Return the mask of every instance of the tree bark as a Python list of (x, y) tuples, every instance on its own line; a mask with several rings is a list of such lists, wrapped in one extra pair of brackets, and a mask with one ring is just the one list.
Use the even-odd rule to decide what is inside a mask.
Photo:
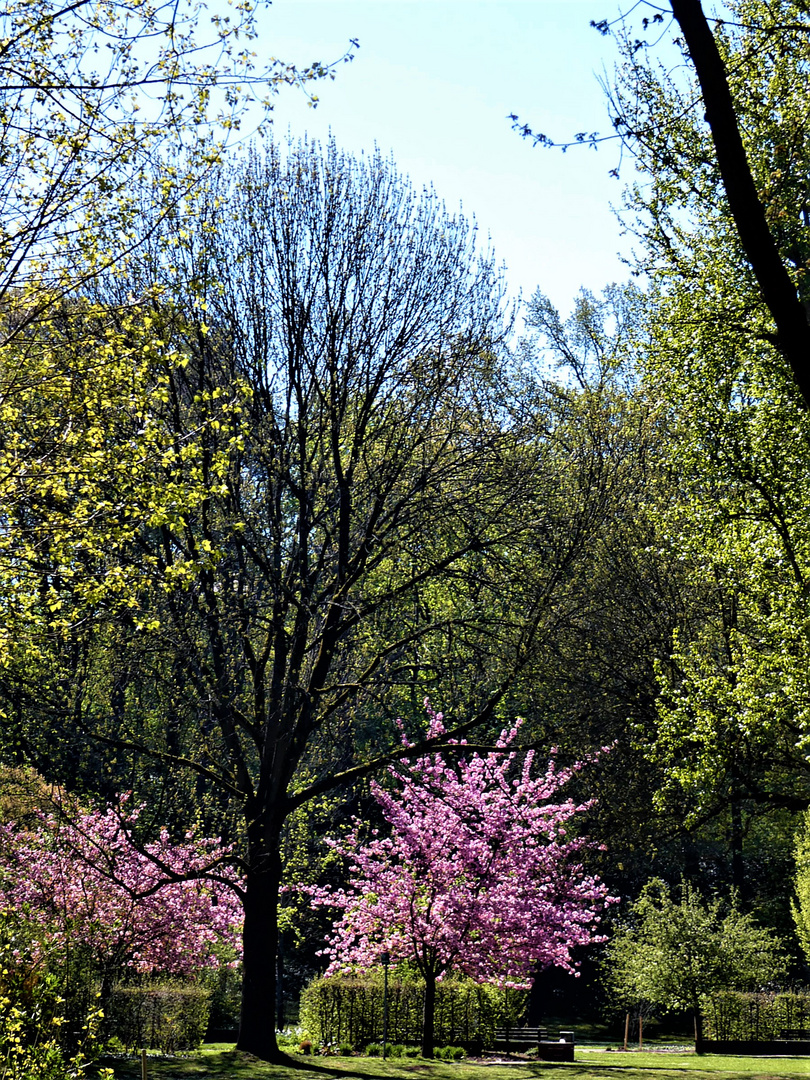
[(278, 898), (281, 881), (281, 861), (278, 843), (264, 845), (249, 852), (249, 868), (246, 878), (244, 906), (243, 953), (243, 977), (240, 1022), (237, 1049), (250, 1053), (266, 1061), (283, 1063), (289, 1060), (278, 1048), (275, 1026), (276, 984), (276, 966), (278, 943)]
[(435, 1038), (434, 1032), (435, 1022), (436, 984), (435, 976), (425, 976), (425, 989), (421, 1054), (426, 1058), (433, 1058)]
[(760, 200), (742, 140), (725, 66), (699, 0), (672, 0), (671, 6), (688, 48), (700, 84), (707, 121), (712, 135), (719, 169), (730, 210), (744, 251), (777, 329), (776, 344), (789, 366), (806, 408), (810, 406), (810, 327), (805, 310), (781, 257)]
[(695, 1049), (696, 1054), (703, 1054), (703, 1020), (701, 1011), (699, 1007), (694, 1007), (694, 1014)]

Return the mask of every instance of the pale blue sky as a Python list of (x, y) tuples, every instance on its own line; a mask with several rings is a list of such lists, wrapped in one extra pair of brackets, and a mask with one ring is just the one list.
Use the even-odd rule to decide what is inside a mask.
[(597, 152), (579, 147), (565, 153), (533, 147), (511, 130), (507, 115), (515, 111), (535, 128), (559, 139), (581, 130), (610, 131), (598, 75), (612, 71), (616, 46), (589, 26), (590, 20), (616, 16), (616, 0), (288, 0), (277, 0), (261, 17), (262, 35), (256, 47), (260, 60), (272, 55), (301, 64), (338, 57), (353, 37), (361, 43), (354, 63), (340, 67), (335, 81), (318, 86), (319, 106), (313, 111), (292, 90), (281, 93), (275, 111), (276, 131), (325, 138), (330, 128), (339, 145), (355, 152), (376, 144), (419, 186), (431, 183), (450, 208), (475, 216), (484, 235), (489, 233), (497, 256), (507, 264), (507, 282), (527, 299), (538, 286), (565, 311), (582, 285), (598, 292), (605, 284), (629, 276), (616, 254), (630, 247), (609, 205), (620, 203), (622, 186), (632, 175), (631, 166), (623, 167), (621, 182), (608, 176), (618, 160), (618, 148), (611, 143)]

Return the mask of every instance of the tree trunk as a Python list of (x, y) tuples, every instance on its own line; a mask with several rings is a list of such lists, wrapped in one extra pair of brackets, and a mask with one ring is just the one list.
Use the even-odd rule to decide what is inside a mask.
[(425, 976), (425, 989), (421, 1055), (426, 1058), (434, 1058), (434, 1030), (436, 995), (436, 981), (435, 976)]
[(243, 955), (243, 978), (240, 1023), (237, 1048), (269, 1062), (288, 1062), (287, 1057), (278, 1048), (275, 1026), (276, 984), (276, 967), (278, 940), (278, 898), (281, 879), (281, 860), (277, 843), (250, 852), (244, 904)]
[(695, 1050), (696, 1054), (703, 1054), (703, 1020), (700, 1008), (696, 1007), (694, 1011)]
[(672, 10), (683, 34), (700, 84), (706, 115), (715, 147), (719, 170), (728, 202), (741, 243), (777, 328), (777, 346), (790, 366), (805, 407), (810, 407), (810, 326), (803, 306), (780, 255), (777, 244), (770, 230), (745, 151), (724, 64), (699, 0), (672, 0)]

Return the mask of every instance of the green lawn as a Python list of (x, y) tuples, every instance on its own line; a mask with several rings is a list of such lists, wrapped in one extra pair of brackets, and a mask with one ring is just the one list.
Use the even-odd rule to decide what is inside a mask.
[[(754, 1058), (662, 1053), (576, 1051), (575, 1064), (534, 1063), (518, 1062), (506, 1065), (470, 1063), (431, 1062), (409, 1059), (390, 1061), (366, 1058), (321, 1058), (295, 1057), (295, 1067), (271, 1066), (220, 1045), (184, 1057), (171, 1059), (148, 1057), (148, 1080), (347, 1080), (352, 1077), (369, 1080), (529, 1080), (542, 1077), (548, 1080), (722, 1080), (744, 1077), (748, 1080), (779, 1080), (796, 1077), (810, 1077), (810, 1058)], [(116, 1080), (141, 1080), (140, 1059), (104, 1061), (114, 1069)]]

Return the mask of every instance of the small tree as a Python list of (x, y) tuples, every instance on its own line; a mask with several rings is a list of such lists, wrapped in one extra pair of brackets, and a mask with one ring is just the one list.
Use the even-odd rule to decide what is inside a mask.
[[(606, 887), (586, 872), (577, 858), (588, 842), (580, 838), (566, 839), (566, 822), (586, 806), (548, 801), (571, 777), (573, 770), (558, 768), (552, 759), (545, 774), (532, 779), (533, 754), (528, 752), (520, 770), (515, 769), (517, 754), (509, 749), (517, 733), (517, 726), (499, 738), (497, 752), (461, 758), (455, 768), (437, 754), (401, 762), (390, 770), (400, 786), (391, 792), (373, 783), (372, 791), (392, 829), (392, 836), (361, 844), (359, 821), (347, 839), (332, 845), (350, 860), (352, 875), (349, 891), (317, 890), (313, 895), (314, 904), (330, 904), (344, 910), (326, 950), (331, 959), (328, 975), (354, 967), (372, 968), (386, 950), (394, 961), (413, 961), (425, 981), (422, 1054), (433, 1056), (436, 981), (455, 968), (477, 981), (512, 987), (529, 986), (534, 968), (553, 964), (574, 972), (571, 948), (597, 941), (598, 913), (606, 898)], [(428, 708), (431, 736), (443, 735), (442, 716)]]
[(699, 892), (686, 882), (681, 883), (681, 901), (673, 900), (667, 887), (660, 879), (651, 879), (632, 906), (630, 923), (618, 931), (608, 946), (606, 965), (608, 983), (617, 999), (625, 1004), (643, 1001), (669, 1009), (690, 1009), (694, 1014), (696, 1046), (699, 1050), (702, 1039), (702, 998), (711, 992), (728, 989), (749, 990), (760, 988), (784, 974), (786, 964), (779, 940), (768, 929), (757, 926), (751, 917), (740, 912), (733, 901), (726, 909), (719, 898), (707, 903)]

